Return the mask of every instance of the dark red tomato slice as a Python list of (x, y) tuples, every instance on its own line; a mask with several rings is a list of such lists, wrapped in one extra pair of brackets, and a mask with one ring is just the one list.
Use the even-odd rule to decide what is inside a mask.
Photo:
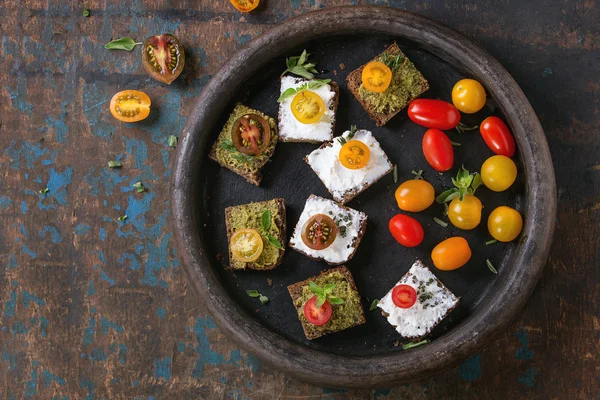
[(443, 130), (449, 130), (455, 128), (460, 121), (461, 117), (460, 113), (453, 104), (441, 100), (429, 99), (415, 99), (408, 105), (408, 117), (414, 122), (422, 126)]
[(444, 172), (452, 168), (454, 160), (454, 154), (453, 147), (450, 140), (445, 133), (437, 129), (429, 129), (425, 134), (422, 141), (422, 146), (423, 152), (428, 163), (438, 172)]
[(392, 292), (392, 300), (395, 305), (400, 308), (411, 308), (415, 304), (417, 299), (417, 295), (416, 291), (411, 285), (402, 284), (395, 287)]
[(515, 154), (515, 144), (513, 136), (504, 122), (499, 118), (495, 116), (490, 116), (483, 121), (480, 126), (480, 131), (483, 138), (488, 147), (496, 154), (511, 157)]
[(142, 59), (144, 68), (151, 77), (163, 83), (169, 84), (177, 78), (181, 73), (183, 69), (185, 61), (185, 54), (182, 46), (177, 38), (169, 33), (148, 37), (143, 44), (142, 51)]
[(418, 245), (423, 241), (424, 235), (424, 231), (422, 226), (418, 221), (411, 217), (403, 214), (396, 214), (389, 222), (389, 229), (393, 237), (402, 245), (408, 247), (414, 247)]
[(321, 307), (317, 307), (316, 303), (317, 301), (317, 296), (314, 296), (307, 301), (304, 306), (303, 309), (304, 314), (309, 323), (318, 326), (324, 325), (326, 323), (330, 320), (332, 313), (332, 308), (330, 303), (326, 300)]
[(336, 237), (338, 229), (336, 224), (331, 217), (324, 214), (317, 214), (309, 218), (302, 228), (301, 235), (302, 240), (306, 246), (314, 250), (322, 250), (328, 247), (332, 244)]
[(263, 118), (255, 114), (246, 114), (238, 119), (234, 124), (232, 131), (232, 141), (237, 150), (242, 153), (254, 156), (263, 152), (269, 144), (271, 136), (269, 123)]

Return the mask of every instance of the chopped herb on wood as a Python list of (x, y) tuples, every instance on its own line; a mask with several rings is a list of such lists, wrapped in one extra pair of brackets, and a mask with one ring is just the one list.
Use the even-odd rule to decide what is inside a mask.
[(176, 147), (178, 142), (178, 138), (176, 136), (172, 135), (171, 134), (168, 138), (168, 146), (171, 147)]
[(106, 44), (104, 48), (111, 50), (121, 50), (132, 51), (136, 45), (141, 45), (141, 42), (135, 42), (135, 40), (129, 37), (124, 37), (112, 41)]
[(143, 184), (142, 182), (137, 182), (133, 184), (133, 188), (136, 189), (137, 193), (142, 193), (146, 191), (146, 189)]
[(404, 350), (407, 350), (413, 348), (419, 347), (426, 344), (430, 343), (430, 339), (426, 339), (419, 342), (413, 343), (414, 342), (403, 344), (402, 346)]
[(46, 195), (46, 193), (50, 190), (47, 187), (43, 189), (38, 192), (42, 195)]
[(121, 223), (125, 222), (125, 221), (128, 217), (127, 215), (123, 215), (123, 216), (118, 217), (118, 221), (123, 222)]
[(109, 160), (108, 163), (109, 168), (121, 168), (122, 166), (122, 164), (118, 161)]
[(83, 17), (89, 17), (90, 15), (90, 10), (86, 8), (84, 8), (83, 11)]

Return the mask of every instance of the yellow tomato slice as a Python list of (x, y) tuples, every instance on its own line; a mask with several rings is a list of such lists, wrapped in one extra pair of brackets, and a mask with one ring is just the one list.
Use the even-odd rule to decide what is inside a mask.
[(364, 68), (362, 74), (362, 83), (366, 89), (372, 92), (384, 92), (390, 85), (392, 78), (392, 72), (388, 66), (381, 62), (369, 62)]
[(304, 124), (310, 124), (318, 122), (321, 119), (325, 112), (326, 108), (324, 101), (319, 95), (313, 92), (304, 90), (295, 95), (291, 103), (291, 109), (293, 114), (298, 121)]
[(230, 0), (231, 4), (238, 10), (242, 12), (249, 12), (253, 10), (259, 5), (260, 1), (261, 0)]
[(146, 94), (140, 91), (132, 90), (127, 90), (116, 93), (112, 98), (110, 104), (110, 110), (112, 115), (117, 119), (124, 122), (136, 122), (145, 119), (150, 113), (151, 100)]
[(241, 229), (234, 233), (230, 240), (230, 249), (233, 257), (240, 262), (252, 262), (257, 260), (263, 251), (263, 241), (259, 233), (254, 229)]
[(358, 140), (350, 140), (344, 144), (340, 150), (339, 155), (339, 159), (343, 166), (349, 169), (358, 169), (362, 168), (366, 166), (370, 158), (370, 151), (367, 145), (362, 142)]

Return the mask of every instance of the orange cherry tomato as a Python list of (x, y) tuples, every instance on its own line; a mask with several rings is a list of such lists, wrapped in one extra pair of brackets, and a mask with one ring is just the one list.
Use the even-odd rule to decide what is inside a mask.
[(370, 158), (370, 151), (368, 146), (364, 143), (358, 140), (350, 140), (344, 144), (340, 150), (339, 155), (339, 159), (343, 166), (349, 169), (358, 169), (362, 168), (366, 166)]
[(362, 82), (365, 88), (366, 89), (372, 92), (383, 92), (390, 86), (392, 79), (392, 72), (388, 66), (381, 62), (369, 62), (364, 68), (362, 72)]
[(435, 192), (433, 186), (427, 181), (420, 179), (413, 179), (402, 183), (395, 191), (395, 196), (398, 206), (402, 210), (412, 212), (419, 212), (425, 210), (434, 202), (435, 196)]
[(252, 262), (257, 260), (263, 251), (263, 240), (259, 233), (254, 229), (240, 229), (233, 234), (230, 240), (230, 248), (233, 258), (241, 262)]
[(238, 10), (241, 12), (249, 12), (255, 9), (260, 4), (260, 0), (230, 0), (231, 4)]
[(472, 255), (472, 253), (467, 241), (461, 237), (452, 237), (443, 241), (436, 246), (431, 253), (431, 257), (436, 268), (446, 271), (454, 270), (460, 268), (468, 262)]
[(110, 104), (110, 112), (115, 118), (123, 122), (137, 122), (147, 118), (150, 112), (151, 100), (145, 93), (135, 90), (127, 90), (116, 93), (112, 98)]
[(326, 108), (324, 101), (317, 93), (305, 90), (297, 94), (296, 94), (291, 103), (291, 109), (293, 114), (298, 121), (304, 124), (310, 124), (318, 122), (321, 119), (325, 112)]

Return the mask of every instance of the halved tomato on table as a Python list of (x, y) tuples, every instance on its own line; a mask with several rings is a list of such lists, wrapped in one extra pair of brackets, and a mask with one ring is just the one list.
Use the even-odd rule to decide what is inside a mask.
[(336, 237), (338, 229), (336, 224), (330, 216), (323, 214), (317, 214), (309, 218), (302, 228), (302, 232), (301, 234), (302, 240), (306, 246), (314, 250), (322, 250), (330, 246), (334, 241)]
[(233, 258), (241, 262), (252, 262), (257, 260), (262, 253), (264, 244), (262, 238), (256, 229), (240, 229), (233, 234), (230, 240), (230, 248)]
[(417, 292), (412, 286), (404, 284), (399, 285), (395, 286), (392, 292), (392, 300), (395, 305), (400, 308), (410, 308), (416, 303), (417, 297)]
[(249, 12), (255, 9), (260, 4), (260, 0), (230, 0), (231, 4), (238, 10), (241, 12)]
[(115, 118), (123, 122), (137, 122), (147, 118), (150, 112), (151, 100), (146, 94), (140, 91), (132, 90), (126, 90), (116, 93), (112, 98), (110, 104), (110, 112)]
[(370, 158), (370, 150), (368, 146), (361, 141), (357, 140), (350, 140), (344, 144), (340, 150), (339, 157), (341, 164), (345, 167), (349, 169), (360, 169), (366, 166)]
[(170, 34), (162, 34), (148, 37), (143, 44), (142, 57), (143, 65), (148, 74), (153, 78), (168, 85), (177, 78), (182, 72), (185, 62), (185, 54), (182, 46), (177, 38)]
[(262, 153), (270, 143), (271, 135), (270, 125), (265, 119), (258, 115), (254, 114), (246, 114), (238, 119), (234, 124), (232, 130), (232, 141), (237, 150), (242, 153), (253, 156)]
[(317, 296), (312, 296), (305, 304), (303, 308), (304, 315), (308, 321), (310, 323), (314, 325), (319, 326), (323, 325), (329, 321), (332, 315), (332, 308), (330, 303), (326, 299), (321, 307), (317, 307)]

